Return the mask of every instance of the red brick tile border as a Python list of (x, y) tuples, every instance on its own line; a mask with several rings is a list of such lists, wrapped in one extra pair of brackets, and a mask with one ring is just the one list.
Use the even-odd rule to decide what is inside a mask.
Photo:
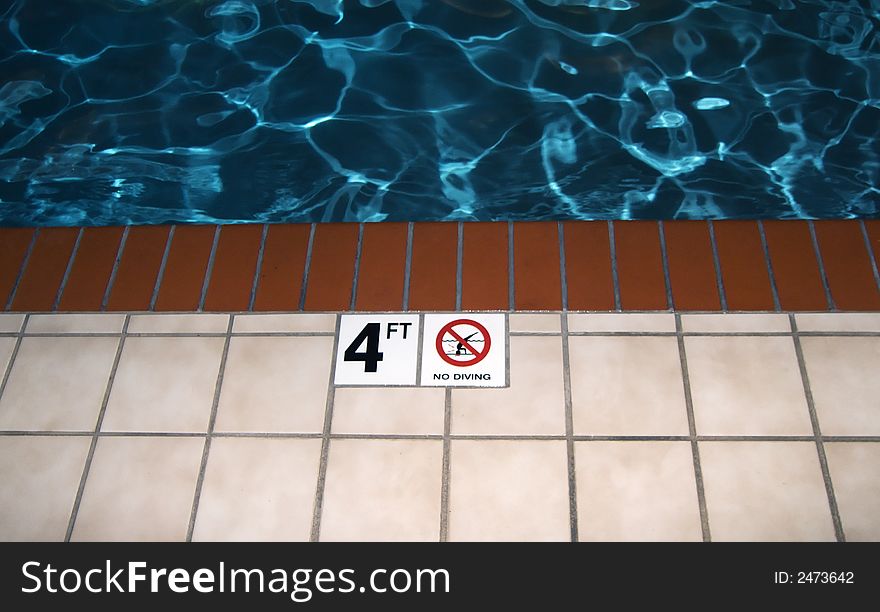
[(880, 311), (880, 221), (670, 221), (332, 224), (0, 229), (0, 305), (8, 311), (314, 311), (481, 310)]

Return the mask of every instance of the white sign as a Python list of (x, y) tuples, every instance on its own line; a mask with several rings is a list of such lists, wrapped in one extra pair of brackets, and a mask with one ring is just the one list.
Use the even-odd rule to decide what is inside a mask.
[(506, 376), (507, 357), (505, 316), (501, 314), (487, 314), (456, 313), (450, 314), (425, 314), (422, 353), (421, 386), (460, 387), (503, 387), (507, 385)]
[(342, 315), (340, 325), (336, 358), (335, 385), (358, 385), (362, 386), (383, 385), (416, 386), (418, 353), (419, 315), (398, 315)]

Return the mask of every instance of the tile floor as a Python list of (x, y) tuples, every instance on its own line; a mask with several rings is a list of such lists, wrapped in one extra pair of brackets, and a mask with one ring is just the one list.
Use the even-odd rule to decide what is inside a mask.
[(880, 540), (880, 316), (873, 314), (558, 314), (510, 314), (510, 389), (334, 388), (330, 381), (336, 314), (112, 314), (0, 315), (0, 539), (5, 540), (698, 540)]

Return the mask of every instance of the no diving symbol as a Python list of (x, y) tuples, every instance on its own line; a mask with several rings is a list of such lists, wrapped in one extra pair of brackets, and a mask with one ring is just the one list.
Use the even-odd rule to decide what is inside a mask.
[(488, 355), (491, 345), (491, 338), (486, 328), (477, 321), (466, 319), (457, 319), (443, 326), (438, 333), (436, 340), (436, 349), (441, 358), (449, 364), (460, 367), (472, 366), (480, 362)]

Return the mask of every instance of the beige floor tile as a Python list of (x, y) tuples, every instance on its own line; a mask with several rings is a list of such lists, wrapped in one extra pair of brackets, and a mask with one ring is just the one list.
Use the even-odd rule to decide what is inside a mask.
[(701, 541), (702, 534), (692, 452), (689, 442), (644, 442), (629, 441), (625, 442), (576, 442), (576, 468), (579, 541)]
[(743, 332), (777, 332), (790, 333), (791, 329), (788, 316), (784, 314), (746, 313), (726, 313), (722, 314), (681, 314), (682, 330), (686, 333), (720, 333)]
[(5, 374), (11, 357), (13, 353), (16, 342), (16, 338), (0, 338), (0, 382)]
[(24, 338), (12, 367), (7, 386), (0, 401), (0, 430), (94, 430), (109, 378), (119, 341), (114, 337), (92, 338), (71, 337), (67, 338)]
[(549, 435), (565, 433), (565, 415), (561, 337), (510, 337), (510, 387), (502, 389), (464, 389), (452, 391), (452, 432), (458, 434), (540, 434)]
[(809, 380), (820, 427), (823, 435), (880, 435), (880, 337), (802, 337), (801, 341)]
[(24, 314), (18, 314), (0, 313), (0, 333), (18, 333), (21, 329), (24, 319)]
[(711, 536), (716, 541), (834, 541), (835, 535), (815, 444), (811, 442), (700, 442), (701, 463)]
[(826, 443), (824, 445), (842, 524), (847, 541), (880, 541), (880, 443)]
[(799, 331), (810, 332), (834, 332), (838, 331), (851, 332), (880, 332), (880, 313), (800, 313), (795, 315), (796, 324)]
[(435, 440), (333, 440), (330, 447), (325, 487), (320, 539), (324, 541), (437, 541), (439, 537), (442, 457), (442, 442)]
[(215, 438), (212, 442), (194, 530), (193, 539), (200, 541), (308, 541), (311, 527), (321, 445), (321, 441), (316, 439), (271, 439)]
[(687, 413), (677, 340), (673, 337), (569, 337), (572, 401), (574, 432), (578, 434), (607, 435), (688, 435)]
[(454, 541), (568, 541), (570, 537), (570, 520), (566, 446), (564, 441), (483, 441), (455, 440), (451, 444), (449, 540)]
[(215, 431), (308, 432), (321, 432), (323, 428), (331, 361), (333, 339), (328, 337), (236, 337), (231, 340), (218, 408)]
[(674, 314), (668, 313), (591, 313), (589, 314), (568, 314), (569, 332), (676, 332)]
[(561, 333), (561, 321), (560, 314), (532, 313), (509, 314), (509, 326), (511, 332), (528, 332)]
[(223, 314), (149, 314), (145, 315), (133, 315), (130, 320), (128, 333), (225, 333), (228, 328), (228, 321), (229, 315)]
[(48, 314), (46, 315), (31, 315), (28, 320), (26, 333), (35, 334), (39, 333), (54, 334), (77, 333), (121, 333), (126, 315), (118, 314)]
[(0, 526), (0, 541), (63, 541), (67, 527), (91, 441), (91, 437), (0, 436)]
[(406, 434), (411, 435), (434, 434), (444, 434), (445, 390), (441, 388), (338, 388), (335, 392), (332, 426), (333, 433), (364, 434)]
[(199, 437), (103, 437), (98, 442), (80, 506), (72, 537), (75, 541), (180, 541), (185, 539), (190, 517), (197, 478), (204, 446), (204, 439)]
[(812, 428), (793, 341), (790, 337), (686, 337), (685, 344), (697, 433), (704, 435), (812, 435)]
[(233, 324), (233, 333), (262, 333), (285, 332), (335, 332), (336, 314), (310, 313), (297, 313), (295, 314), (258, 314), (236, 315)]
[(102, 427), (103, 431), (189, 432), (205, 432), (208, 426), (225, 338), (134, 337), (126, 339)]

